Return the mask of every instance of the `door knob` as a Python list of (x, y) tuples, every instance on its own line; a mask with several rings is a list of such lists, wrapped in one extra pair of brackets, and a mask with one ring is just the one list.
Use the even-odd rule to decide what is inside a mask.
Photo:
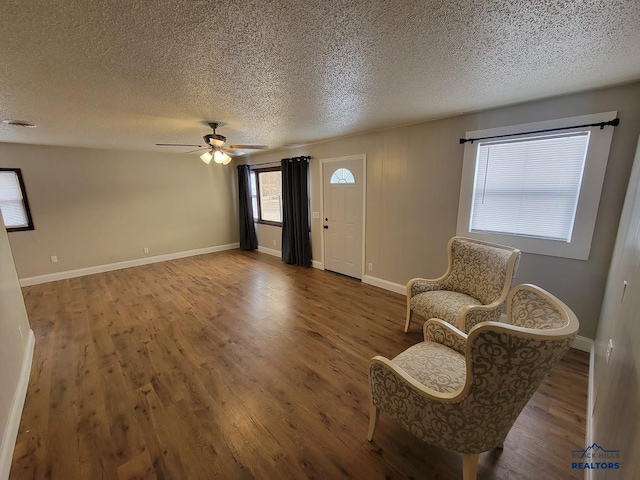
[(324, 229), (328, 229), (328, 226), (326, 225), (323, 226)]

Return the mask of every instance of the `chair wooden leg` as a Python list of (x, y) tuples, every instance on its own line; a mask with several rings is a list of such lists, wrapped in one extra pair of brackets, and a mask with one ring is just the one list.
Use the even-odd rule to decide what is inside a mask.
[(407, 308), (407, 312), (406, 321), (405, 325), (404, 332), (407, 333), (409, 328), (413, 313), (413, 312), (408, 304)]
[(368, 441), (372, 441), (374, 433), (379, 417), (380, 413), (380, 409), (376, 407), (372, 402), (370, 408), (370, 417), (369, 428), (367, 437)]
[(476, 480), (477, 476), (478, 466), (479, 454), (463, 454), (463, 480)]

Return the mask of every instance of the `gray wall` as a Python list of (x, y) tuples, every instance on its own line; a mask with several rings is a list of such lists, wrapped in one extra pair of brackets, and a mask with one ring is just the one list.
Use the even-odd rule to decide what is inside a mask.
[[(23, 278), (153, 256), (234, 243), (238, 241), (237, 215), (235, 209), (236, 186), (234, 166), (206, 165), (195, 155), (187, 155), (41, 146), (0, 143), (0, 167), (21, 167), (35, 226), (35, 231), (11, 232), (9, 236), (19, 276)], [(49, 262), (52, 255), (58, 256), (59, 263)], [(143, 247), (149, 248), (149, 255), (143, 255)]]
[[(593, 428), (588, 443), (596, 442), (604, 448), (620, 450), (621, 458), (607, 461), (622, 461), (621, 470), (594, 470), (594, 479), (623, 479), (630, 480), (640, 478), (640, 412), (638, 408), (640, 401), (640, 323), (637, 318), (640, 307), (640, 145), (639, 141), (633, 173), (627, 195), (604, 299), (602, 312), (595, 341), (594, 384), (594, 405), (592, 422)], [(606, 361), (606, 352), (609, 339), (613, 342), (610, 359)]]
[[(374, 270), (368, 274), (389, 281), (402, 284), (414, 276), (434, 277), (442, 274), (446, 266), (446, 241), (455, 234), (463, 157), (463, 148), (457, 140), (467, 131), (617, 110), (622, 124), (615, 130), (589, 261), (583, 261), (529, 254), (523, 255), (516, 281), (520, 283), (530, 282), (542, 286), (566, 302), (577, 314), (581, 323), (580, 335), (594, 338), (616, 232), (640, 126), (640, 82), (617, 87), (553, 98), (419, 124), (349, 137), (297, 148), (257, 154), (241, 162), (264, 163), (300, 155), (312, 155), (311, 168), (312, 210), (318, 211), (321, 185), (319, 159), (367, 153), (366, 263), (374, 263)], [(278, 228), (258, 224), (258, 238), (262, 247), (280, 249), (272, 244), (273, 239), (279, 239)], [(320, 249), (322, 229), (321, 219), (312, 219), (313, 260), (322, 260)]]
[[(24, 358), (26, 346), (30, 328), (10, 248), (6, 230), (1, 226), (0, 231), (0, 453), (4, 454), (0, 459), (0, 479), (8, 472), (14, 448), (8, 449), (15, 439), (6, 437), (9, 418), (17, 389)], [(13, 421), (19, 421), (18, 417)]]

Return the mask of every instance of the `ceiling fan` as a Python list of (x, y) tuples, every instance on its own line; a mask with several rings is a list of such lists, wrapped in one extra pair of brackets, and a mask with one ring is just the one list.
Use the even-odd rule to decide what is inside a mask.
[(225, 124), (221, 122), (206, 122), (213, 129), (213, 134), (204, 135), (203, 139), (206, 145), (186, 144), (156, 144), (156, 146), (168, 146), (191, 147), (198, 147), (185, 153), (191, 153), (206, 149), (207, 151), (199, 157), (208, 165), (213, 158), (216, 163), (226, 165), (232, 160), (229, 154), (234, 155), (234, 151), (238, 150), (255, 149), (267, 149), (268, 147), (264, 145), (243, 145), (239, 144), (231, 145), (225, 145), (226, 137), (215, 132), (217, 128)]

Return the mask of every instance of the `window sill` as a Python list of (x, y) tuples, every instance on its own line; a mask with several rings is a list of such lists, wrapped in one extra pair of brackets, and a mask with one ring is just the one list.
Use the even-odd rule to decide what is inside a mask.
[(29, 226), (25, 227), (17, 227), (13, 228), (11, 227), (7, 227), (6, 229), (8, 233), (14, 232), (27, 231), (31, 231), (35, 230), (34, 226)]
[(273, 226), (278, 227), (282, 227), (282, 223), (280, 222), (276, 222), (261, 220), (255, 220), (254, 223), (260, 224)]

